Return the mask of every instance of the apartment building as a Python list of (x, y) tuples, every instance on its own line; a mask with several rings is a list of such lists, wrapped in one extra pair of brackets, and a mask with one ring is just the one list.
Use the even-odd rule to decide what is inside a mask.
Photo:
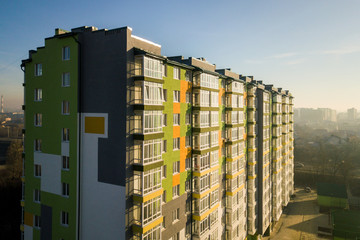
[(251, 239), (270, 232), (273, 223), (278, 221), (283, 206), (287, 205), (293, 190), (293, 98), (289, 92), (265, 85), (260, 81), (234, 73), (229, 69), (218, 69), (203, 58), (168, 57), (161, 55), (161, 46), (132, 34), (132, 29), (128, 27), (110, 30), (87, 27), (81, 27), (67, 31), (56, 28), (54, 37), (45, 38), (45, 46), (29, 51), (29, 58), (21, 62), (24, 73), (24, 108), (25, 113), (23, 199), (21, 203), (23, 214), (21, 227), (23, 239), (173, 239)]

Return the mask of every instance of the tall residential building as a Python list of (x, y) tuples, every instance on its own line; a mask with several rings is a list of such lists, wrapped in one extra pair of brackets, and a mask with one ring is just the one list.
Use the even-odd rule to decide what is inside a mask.
[(218, 69), (203, 58), (164, 57), (161, 53), (161, 46), (133, 35), (130, 27), (108, 30), (99, 30), (94, 27), (81, 27), (67, 31), (56, 28), (54, 37), (45, 38), (45, 46), (29, 51), (29, 58), (23, 61), (25, 95), (24, 100), (25, 119), (23, 197), (21, 203), (23, 214), (21, 227), (23, 239), (144, 239), (148, 240), (207, 239), (251, 239), (270, 232), (282, 213), (282, 207), (287, 205), (293, 190), (293, 98), (290, 93), (245, 76), (237, 74), (228, 69)]
[(353, 121), (355, 121), (357, 117), (357, 109), (353, 108), (349, 108), (351, 109), (347, 109), (348, 120)]

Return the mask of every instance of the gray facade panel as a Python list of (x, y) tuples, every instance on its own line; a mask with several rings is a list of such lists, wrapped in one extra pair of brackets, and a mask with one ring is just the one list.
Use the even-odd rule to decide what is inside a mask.
[[(162, 233), (162, 239), (165, 240), (169, 239), (184, 228), (186, 227), (187, 219), (187, 217), (185, 213), (186, 209), (185, 210), (187, 200), (190, 200), (190, 196), (186, 193), (179, 197), (163, 205), (162, 210), (162, 211), (164, 218), (165, 225), (165, 229)], [(172, 220), (172, 213), (175, 209), (179, 208), (180, 216), (179, 220), (178, 220), (173, 223)]]
[(124, 116), (126, 112), (126, 103), (127, 81), (126, 57), (127, 29), (119, 29), (115, 34), (107, 34), (103, 31), (84, 33), (80, 40), (81, 42), (81, 91), (80, 100), (81, 112), (90, 113), (108, 113), (108, 139), (99, 139), (98, 162), (98, 181), (110, 184), (125, 186), (125, 165), (126, 151), (116, 151), (119, 149), (126, 149), (126, 142), (125, 138), (126, 134), (126, 120)]
[(41, 230), (40, 239), (43, 240), (47, 240), (52, 239), (52, 207), (41, 204)]

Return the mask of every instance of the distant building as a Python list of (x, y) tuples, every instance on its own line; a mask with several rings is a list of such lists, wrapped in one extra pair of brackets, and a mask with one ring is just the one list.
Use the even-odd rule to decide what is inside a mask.
[(304, 122), (335, 122), (337, 121), (337, 117), (336, 110), (335, 110), (328, 108), (320, 108), (316, 109), (310, 108), (297, 108), (299, 109), (295, 109), (294, 115), (295, 117), (295, 121)]
[(347, 110), (347, 116), (349, 121), (355, 121), (357, 117), (357, 109), (353, 108), (351, 108)]
[(333, 226), (332, 230), (334, 239), (339, 240), (356, 239), (360, 239), (360, 211), (351, 210), (334, 210), (330, 212), (331, 224)]

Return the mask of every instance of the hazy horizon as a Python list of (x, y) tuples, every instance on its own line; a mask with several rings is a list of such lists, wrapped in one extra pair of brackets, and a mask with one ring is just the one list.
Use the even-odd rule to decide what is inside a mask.
[(23, 2), (7, 1), (2, 4), (0, 19), (4, 38), (0, 38), (0, 95), (4, 95), (6, 109), (20, 109), (23, 102), (23, 74), (20, 68), (21, 60), (28, 58), (28, 51), (44, 45), (44, 38), (54, 36), (54, 28), (70, 29), (85, 25), (110, 29), (125, 26), (133, 27), (133, 34), (162, 45), (162, 54), (167, 56), (182, 55), (186, 57), (204, 57), (219, 68), (230, 68), (241, 75), (252, 75), (257, 80), (285, 89), (289, 89), (295, 98), (295, 108), (330, 108), (343, 112), (353, 107), (359, 110), (360, 94), (358, 94), (360, 74), (358, 68), (360, 61), (360, 16), (358, 12), (360, 2), (352, 0), (344, 2), (332, 0), (324, 2), (320, 1), (263, 1), (251, 2), (228, 1), (219, 3), (214, 1), (150, 2), (145, 1), (129, 2), (106, 2), (89, 4), (85, 1), (67, 2), (68, 1), (43, 3), (39, 1)]

